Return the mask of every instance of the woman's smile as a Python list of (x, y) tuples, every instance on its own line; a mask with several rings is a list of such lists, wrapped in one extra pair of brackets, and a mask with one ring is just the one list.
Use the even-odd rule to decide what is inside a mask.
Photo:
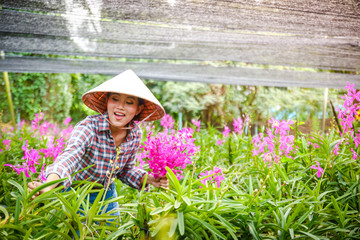
[(130, 95), (114, 93), (111, 93), (108, 99), (107, 105), (107, 109), (110, 123), (112, 127), (119, 128), (123, 128), (142, 110), (142, 106), (139, 106), (139, 102), (138, 98)]

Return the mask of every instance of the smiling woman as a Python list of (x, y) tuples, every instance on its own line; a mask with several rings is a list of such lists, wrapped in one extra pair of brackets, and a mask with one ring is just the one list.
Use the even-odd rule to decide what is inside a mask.
[[(162, 106), (137, 75), (133, 71), (128, 70), (101, 84), (83, 95), (82, 100), (90, 108), (100, 113), (100, 115), (89, 116), (77, 124), (73, 131), (65, 149), (45, 171), (46, 182), (62, 178), (67, 179), (62, 183), (66, 188), (71, 187), (73, 181), (89, 179), (90, 181), (100, 183), (109, 191), (104, 191), (105, 199), (117, 197), (114, 185), (115, 177), (132, 187), (140, 190), (145, 178), (146, 172), (135, 167), (135, 155), (139, 149), (142, 137), (142, 132), (136, 121), (150, 121), (157, 120), (163, 117), (165, 112)], [(154, 176), (149, 175), (146, 182), (157, 187), (163, 187), (167, 188), (168, 184), (166, 177), (155, 178)], [(28, 185), (30, 191), (43, 183), (31, 181)], [(106, 208), (107, 212), (119, 207), (117, 202), (114, 202)], [(42, 190), (37, 195), (55, 188), (55, 184)], [(95, 200), (97, 196), (89, 196), (90, 201)], [(71, 174), (78, 172), (72, 178)], [(117, 210), (113, 215), (118, 215)]]

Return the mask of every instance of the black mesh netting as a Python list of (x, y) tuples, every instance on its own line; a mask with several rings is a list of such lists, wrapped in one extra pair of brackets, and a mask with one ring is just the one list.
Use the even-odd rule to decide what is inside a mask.
[[(11, 1), (3, 0), (0, 15), (0, 50), (7, 52), (26, 52), (26, 53), (125, 58), (210, 61), (231, 61), (262, 66), (283, 66), (300, 69), (296, 71), (267, 70), (259, 68), (202, 66), (189, 64), (173, 65), (169, 63), (136, 63), (136, 68), (145, 75), (163, 80), (170, 79), (190, 81), (220, 82), (234, 84), (243, 84), (249, 81), (253, 84), (301, 86), (344, 86), (343, 81), (350, 81), (360, 84), (360, 75), (355, 73), (360, 71), (360, 0), (336, 0), (332, 1), (312, 0), (290, 0), (284, 1), (262, 0), (239, 0), (235, 1), (215, 0), (147, 0), (139, 1), (101, 0), (85, 0), (81, 1), (65, 0), (51, 0)], [(12, 71), (106, 73), (118, 73), (123, 65), (135, 65), (132, 63), (119, 63), (110, 59), (106, 61), (70, 60), (55, 58), (50, 61), (34, 57), (8, 57), (0, 61), (0, 70)], [(336, 73), (314, 72), (319, 69)], [(300, 68), (308, 69), (303, 72)], [(340, 74), (343, 70), (347, 74)], [(313, 73), (307, 70), (314, 69)]]

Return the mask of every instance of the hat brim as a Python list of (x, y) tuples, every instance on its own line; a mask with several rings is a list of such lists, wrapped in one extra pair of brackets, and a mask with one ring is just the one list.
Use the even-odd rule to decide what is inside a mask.
[(97, 112), (104, 114), (107, 110), (107, 93), (111, 92), (112, 93), (124, 94), (134, 96), (140, 98), (144, 100), (144, 109), (133, 119), (140, 121), (152, 121), (161, 119), (165, 114), (165, 110), (157, 99), (146, 86), (136, 74), (132, 70), (128, 70), (111, 79), (106, 81), (93, 89), (83, 94), (82, 99), (85, 105)]
[[(102, 114), (104, 114), (107, 110), (107, 93), (117, 93), (122, 94), (119, 91), (115, 92), (108, 91), (110, 92), (88, 92), (82, 96), (82, 100), (86, 106), (93, 110)], [(144, 107), (142, 111), (137, 115), (134, 118), (134, 120), (139, 121), (141, 121), (145, 119), (145, 121), (153, 121), (161, 119), (165, 114), (165, 112), (163, 108), (152, 102), (143, 98), (144, 102)], [(140, 98), (139, 96), (131, 95)]]

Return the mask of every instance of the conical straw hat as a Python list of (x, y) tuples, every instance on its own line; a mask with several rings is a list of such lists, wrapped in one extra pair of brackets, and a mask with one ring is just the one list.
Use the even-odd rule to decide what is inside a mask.
[(114, 93), (125, 94), (130, 95), (144, 99), (144, 109), (133, 119), (140, 121), (152, 121), (160, 119), (165, 115), (165, 111), (161, 104), (151, 92), (137, 75), (131, 70), (128, 70), (118, 75), (113, 78), (108, 80), (91, 90), (82, 95), (82, 100), (86, 106), (102, 114), (106, 112), (107, 108), (107, 93), (111, 92)]

